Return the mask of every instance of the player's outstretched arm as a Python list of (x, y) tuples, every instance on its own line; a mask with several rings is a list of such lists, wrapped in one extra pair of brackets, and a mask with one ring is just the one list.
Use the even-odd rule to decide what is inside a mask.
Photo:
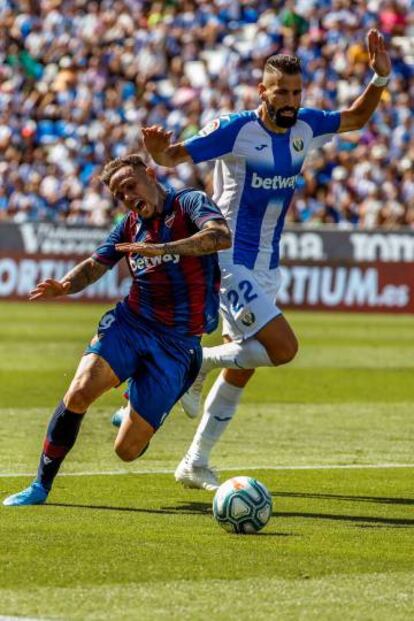
[(77, 293), (96, 281), (107, 271), (108, 267), (96, 261), (91, 257), (77, 265), (71, 270), (59, 281), (52, 279), (47, 279), (37, 284), (33, 290), (29, 293), (29, 300), (48, 299), (60, 297), (70, 294)]
[(116, 250), (120, 252), (131, 253), (136, 253), (145, 256), (156, 256), (169, 254), (173, 254), (191, 256), (197, 256), (211, 254), (231, 247), (231, 233), (225, 221), (221, 220), (210, 220), (205, 223), (200, 231), (187, 238), (164, 244), (126, 243), (116, 244)]
[(171, 144), (171, 140), (172, 132), (166, 130), (160, 126), (152, 126), (147, 128), (142, 129), (144, 139), (144, 143), (146, 148), (156, 163), (166, 167), (173, 167), (179, 164), (187, 161), (191, 161), (191, 157), (185, 148), (181, 143)]
[(364, 91), (355, 101), (350, 108), (341, 112), (341, 120), (338, 132), (346, 132), (362, 128), (370, 118), (375, 110), (388, 83), (391, 70), (391, 62), (389, 54), (385, 47), (384, 39), (381, 33), (375, 29), (371, 29), (368, 33), (368, 41), (369, 63), (375, 74), (369, 85)]

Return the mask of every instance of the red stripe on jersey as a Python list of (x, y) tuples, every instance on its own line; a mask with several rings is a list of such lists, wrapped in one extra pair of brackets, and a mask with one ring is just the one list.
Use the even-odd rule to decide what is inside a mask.
[(205, 309), (207, 289), (203, 267), (201, 258), (192, 256), (193, 257), (182, 257), (181, 264), (181, 268), (187, 285), (188, 291), (189, 309), (190, 317), (188, 327), (189, 334), (194, 335), (200, 335), (204, 332), (205, 322), (205, 318), (204, 313)]
[[(139, 287), (137, 283), (133, 282), (130, 289), (127, 299), (127, 303), (130, 308), (135, 314), (139, 314), (140, 308), (140, 296)], [(129, 261), (128, 264), (129, 266)]]
[[(132, 280), (132, 284), (127, 299), (127, 303), (128, 305), (134, 313), (139, 314), (140, 308), (140, 296), (138, 284), (134, 280), (134, 274), (130, 262), (130, 252), (125, 257)], [(124, 238), (125, 242), (135, 242), (137, 222), (137, 216), (134, 212), (130, 212), (125, 223), (124, 234)]]
[[(189, 315), (188, 332), (192, 335), (199, 335), (204, 332), (205, 320), (204, 314), (206, 302), (207, 287), (202, 258), (197, 256), (181, 256), (180, 264), (182, 273), (186, 282), (188, 294)], [(179, 200), (175, 199), (174, 207), (176, 210), (173, 233), (173, 241), (189, 237), (197, 231), (195, 224), (193, 231), (190, 227), (190, 223), (180, 207)]]
[[(151, 310), (154, 320), (158, 321), (169, 326), (174, 326), (174, 292), (167, 270), (163, 265), (162, 256), (160, 256), (160, 263), (147, 271), (143, 277), (148, 280), (150, 289), (156, 292), (156, 298), (151, 298)], [(152, 226), (148, 228), (148, 232), (146, 242), (155, 244), (163, 242), (160, 238), (160, 228), (162, 223), (160, 219), (156, 219), (152, 222)]]
[(137, 214), (131, 211), (129, 214), (124, 226), (124, 232), (125, 242), (134, 242), (135, 240), (137, 220)]

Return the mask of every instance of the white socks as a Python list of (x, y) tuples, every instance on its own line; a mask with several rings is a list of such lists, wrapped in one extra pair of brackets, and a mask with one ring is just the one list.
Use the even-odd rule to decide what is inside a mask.
[[(226, 382), (221, 373), (210, 390), (204, 405), (204, 412), (191, 445), (187, 453), (187, 460), (194, 466), (208, 466), (209, 454), (224, 432), (234, 415), (242, 394), (243, 388), (236, 387)], [(210, 348), (203, 348), (203, 361), (201, 369), (201, 373), (205, 374), (215, 368), (247, 369), (274, 366), (265, 349), (257, 339), (250, 338), (240, 344), (233, 342)]]
[[(204, 408), (204, 412), (191, 445), (187, 453), (187, 458), (190, 463), (195, 466), (204, 466), (208, 465), (209, 457), (211, 450), (221, 437), (234, 415), (242, 394), (243, 388), (236, 387), (226, 382), (220, 374), (210, 391), (205, 402)], [(210, 348), (211, 349), (220, 349), (220, 347)]]
[(203, 348), (203, 357), (202, 372), (207, 373), (215, 368), (247, 369), (274, 366), (269, 357), (265, 348), (259, 341), (254, 338), (250, 338), (240, 343), (233, 342), (209, 348)]

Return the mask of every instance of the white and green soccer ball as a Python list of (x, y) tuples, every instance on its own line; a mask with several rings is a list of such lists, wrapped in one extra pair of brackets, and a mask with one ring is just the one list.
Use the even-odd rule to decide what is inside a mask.
[(250, 534), (261, 530), (268, 522), (271, 516), (272, 510), (272, 499), (266, 487), (260, 482), (250, 477), (242, 476), (230, 478), (217, 489), (213, 503), (213, 514), (220, 526), (229, 532)]

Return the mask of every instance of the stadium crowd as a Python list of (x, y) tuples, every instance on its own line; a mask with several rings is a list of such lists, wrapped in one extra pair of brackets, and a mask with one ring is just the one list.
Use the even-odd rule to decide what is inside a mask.
[[(361, 228), (414, 226), (414, 0), (254, 0), (171, 0), (155, 2), (137, 0), (0, 0), (0, 220), (22, 221), (43, 219), (71, 223), (107, 224), (121, 216), (121, 210), (99, 184), (97, 174), (107, 160), (139, 149), (142, 145), (141, 126), (161, 124), (174, 132), (175, 139), (186, 139), (216, 115), (257, 107), (257, 88), (265, 58), (275, 52), (295, 53), (301, 58), (306, 88), (305, 105), (337, 110), (354, 100), (371, 76), (365, 44), (366, 31), (375, 25), (384, 33), (393, 59), (393, 77), (373, 120), (360, 132), (338, 136), (321, 151), (315, 151), (308, 161), (290, 211), (290, 221), (311, 224), (336, 223), (340, 226)], [(212, 174), (208, 166), (182, 165), (175, 170), (157, 169), (159, 179), (177, 188), (186, 185), (210, 188)]]

